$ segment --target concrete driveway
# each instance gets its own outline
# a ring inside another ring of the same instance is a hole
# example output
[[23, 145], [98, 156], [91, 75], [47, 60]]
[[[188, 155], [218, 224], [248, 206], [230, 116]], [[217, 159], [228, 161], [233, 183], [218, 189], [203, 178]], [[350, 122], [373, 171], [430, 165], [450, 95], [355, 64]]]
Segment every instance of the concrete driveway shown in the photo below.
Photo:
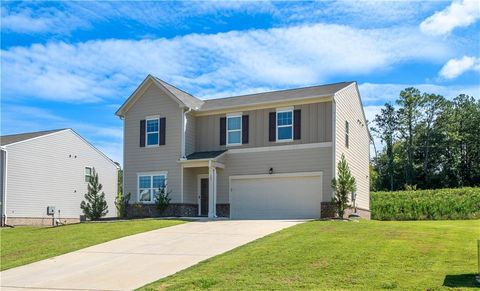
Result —
[[122, 238], [42, 261], [0, 272], [1, 290], [84, 290], [131, 290], [172, 274], [206, 259], [217, 255], [277, 231], [304, 222], [301, 220], [221, 220], [217, 221], [197, 221], [143, 233]]

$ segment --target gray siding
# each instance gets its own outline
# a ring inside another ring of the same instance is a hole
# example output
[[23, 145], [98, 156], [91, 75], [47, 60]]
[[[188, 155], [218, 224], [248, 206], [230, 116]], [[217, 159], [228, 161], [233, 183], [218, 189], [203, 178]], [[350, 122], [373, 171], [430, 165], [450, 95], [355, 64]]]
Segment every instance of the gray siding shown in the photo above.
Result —
[[[132, 193], [131, 202], [138, 202], [137, 183], [137, 173], [144, 172], [149, 172], [168, 171], [168, 185], [173, 204], [181, 202], [181, 168], [177, 161], [179, 160], [181, 152], [181, 135], [183, 134], [182, 121], [183, 115], [182, 110], [177, 103], [156, 86], [150, 85], [143, 94], [131, 108], [126, 112], [124, 123], [124, 191]], [[161, 117], [166, 117], [166, 145], [155, 147], [139, 147], [140, 125], [140, 120], [152, 115], [158, 115]]]
[[185, 145], [185, 153], [187, 157], [191, 153], [195, 152], [195, 138], [196, 122], [196, 118], [190, 114], [187, 114], [186, 120], [186, 124]]
[[322, 201], [330, 201], [331, 196], [330, 181], [332, 178], [332, 147], [321, 147], [323, 148], [300, 149], [244, 153], [230, 153], [225, 155], [222, 161], [225, 165], [225, 169], [218, 169], [217, 203], [229, 203], [229, 176], [236, 175], [244, 175], [267, 174], [271, 166], [275, 173], [287, 173], [302, 172], [323, 171], [323, 192]]
[[[355, 177], [357, 182], [357, 206], [369, 210], [369, 147], [370, 141], [367, 126], [364, 120], [361, 103], [354, 83], [335, 95], [336, 118], [335, 122], [336, 132], [335, 149], [336, 147], [335, 158], [335, 166], [340, 159], [342, 154], [344, 154], [352, 173]], [[349, 148], [345, 147], [345, 121], [349, 121]]]
[[47, 217], [46, 210], [47, 206], [51, 205], [56, 207], [56, 217], [60, 209], [60, 218], [78, 218], [82, 214], [80, 204], [87, 190], [87, 185], [84, 176], [86, 166], [95, 168], [99, 175], [100, 183], [102, 183], [109, 211], [107, 217], [115, 217], [116, 213], [114, 202], [117, 192], [117, 169], [113, 164], [74, 133], [68, 130], [15, 144], [7, 145], [8, 158], [7, 165], [7, 217]]
[[[294, 106], [295, 109], [301, 109], [302, 113], [301, 124], [301, 139], [288, 143], [291, 144], [300, 144], [311, 143], [328, 142], [332, 141], [332, 109], [331, 102], [323, 102], [319, 103], [307, 104]], [[249, 115], [249, 143], [239, 146], [231, 147], [232, 148], [243, 148], [285, 145], [285, 143], [268, 142], [269, 112], [274, 112], [276, 108], [264, 109], [247, 111], [243, 111], [242, 114]], [[225, 116], [225, 114], [218, 114], [209, 116], [198, 116], [196, 122], [196, 151], [222, 150], [230, 147], [225, 146], [220, 146], [220, 135], [219, 137], [220, 118]]]

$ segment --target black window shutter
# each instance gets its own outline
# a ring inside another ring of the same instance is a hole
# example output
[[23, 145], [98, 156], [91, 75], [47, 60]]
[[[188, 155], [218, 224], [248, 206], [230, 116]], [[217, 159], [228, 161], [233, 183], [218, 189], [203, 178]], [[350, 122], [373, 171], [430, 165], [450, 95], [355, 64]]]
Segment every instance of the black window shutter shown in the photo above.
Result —
[[159, 119], [159, 145], [165, 145], [166, 141], [166, 119], [167, 118], [163, 117]]
[[270, 112], [269, 115], [269, 141], [276, 141], [276, 112]]
[[248, 144], [249, 142], [249, 115], [243, 115], [242, 118], [242, 144]]
[[146, 127], [145, 129], [146, 124], [146, 120], [140, 120], [140, 147], [145, 147], [145, 141]]
[[226, 117], [221, 117], [220, 120], [220, 145], [225, 145], [226, 143]]
[[301, 111], [300, 109], [296, 109], [295, 111], [294, 109], [294, 140], [298, 140], [301, 139]]

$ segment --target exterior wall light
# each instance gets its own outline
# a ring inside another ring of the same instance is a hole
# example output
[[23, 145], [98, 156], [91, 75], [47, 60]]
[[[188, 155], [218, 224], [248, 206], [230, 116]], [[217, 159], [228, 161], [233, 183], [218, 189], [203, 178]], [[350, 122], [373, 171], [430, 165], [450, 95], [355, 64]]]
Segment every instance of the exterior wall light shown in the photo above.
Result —
[[272, 166], [269, 170], [269, 174], [273, 174], [273, 169]]

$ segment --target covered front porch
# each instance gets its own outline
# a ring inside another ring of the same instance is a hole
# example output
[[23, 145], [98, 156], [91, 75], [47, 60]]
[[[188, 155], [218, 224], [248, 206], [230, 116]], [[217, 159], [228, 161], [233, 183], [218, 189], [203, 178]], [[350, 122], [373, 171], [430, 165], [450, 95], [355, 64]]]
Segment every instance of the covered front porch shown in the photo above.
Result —
[[181, 180], [182, 186], [182, 203], [194, 204], [198, 205], [198, 216], [205, 216], [209, 218], [216, 218], [218, 203], [217, 198], [218, 172], [223, 170], [225, 166], [221, 159], [226, 151], [210, 151], [208, 152], [198, 152], [188, 155], [186, 158], [178, 160], [181, 165], [182, 178]]

